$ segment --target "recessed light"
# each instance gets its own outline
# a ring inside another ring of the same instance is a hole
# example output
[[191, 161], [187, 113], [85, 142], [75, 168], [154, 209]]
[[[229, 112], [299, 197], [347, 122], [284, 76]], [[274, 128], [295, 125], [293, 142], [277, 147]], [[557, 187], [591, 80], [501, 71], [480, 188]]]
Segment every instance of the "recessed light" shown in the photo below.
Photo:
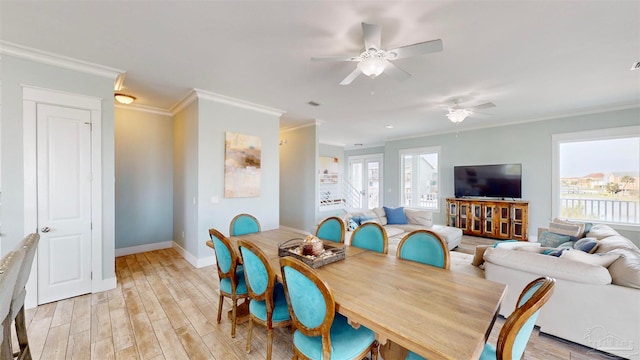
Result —
[[393, 125], [389, 124], [385, 125], [385, 128], [390, 129], [394, 128], [393, 127]]

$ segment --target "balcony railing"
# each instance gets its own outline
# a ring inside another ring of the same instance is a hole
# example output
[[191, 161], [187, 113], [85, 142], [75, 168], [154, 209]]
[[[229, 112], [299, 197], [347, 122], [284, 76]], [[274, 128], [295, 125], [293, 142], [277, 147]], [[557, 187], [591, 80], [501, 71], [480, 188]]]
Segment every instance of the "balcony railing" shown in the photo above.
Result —
[[629, 224], [640, 224], [640, 201], [619, 200], [613, 199], [578, 198], [563, 197], [561, 199], [561, 216], [572, 219], [583, 220], [594, 220], [612, 223]]

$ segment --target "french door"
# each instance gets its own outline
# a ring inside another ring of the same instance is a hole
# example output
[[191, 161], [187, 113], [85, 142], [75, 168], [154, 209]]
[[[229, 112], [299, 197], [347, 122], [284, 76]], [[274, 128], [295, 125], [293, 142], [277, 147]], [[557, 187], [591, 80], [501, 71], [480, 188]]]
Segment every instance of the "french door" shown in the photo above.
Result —
[[353, 210], [365, 210], [383, 206], [383, 187], [382, 183], [383, 165], [383, 154], [366, 155], [352, 156], [348, 157], [348, 165], [349, 163], [348, 176], [349, 182], [351, 189], [350, 194], [352, 194], [347, 205]]

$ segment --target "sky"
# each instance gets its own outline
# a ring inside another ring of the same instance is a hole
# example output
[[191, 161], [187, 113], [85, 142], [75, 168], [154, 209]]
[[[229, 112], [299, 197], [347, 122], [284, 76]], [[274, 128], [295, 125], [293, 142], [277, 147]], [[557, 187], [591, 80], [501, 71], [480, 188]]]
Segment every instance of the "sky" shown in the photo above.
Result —
[[560, 144], [560, 177], [582, 177], [591, 173], [603, 173], [606, 175], [611, 172], [640, 172], [640, 137], [633, 138], [613, 139], [566, 143]]

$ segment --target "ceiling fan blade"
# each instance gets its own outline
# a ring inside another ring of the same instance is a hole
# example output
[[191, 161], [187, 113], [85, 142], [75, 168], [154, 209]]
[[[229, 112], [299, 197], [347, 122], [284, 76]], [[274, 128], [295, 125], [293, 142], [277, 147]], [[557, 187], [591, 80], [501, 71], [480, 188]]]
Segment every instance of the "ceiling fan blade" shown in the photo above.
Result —
[[478, 118], [483, 118], [481, 119], [489, 118], [490, 116], [489, 114], [473, 111], [472, 112], [469, 116], [475, 117]]
[[491, 102], [487, 102], [487, 103], [482, 104], [471, 107], [468, 109], [473, 110], [484, 109], [489, 108], [497, 106]]
[[399, 81], [403, 81], [409, 78], [411, 75], [397, 66], [392, 63], [388, 61], [387, 62], [384, 72], [395, 78]]
[[392, 53], [396, 54], [395, 59], [403, 58], [421, 55], [429, 53], [439, 52], [443, 50], [443, 44], [441, 38], [436, 40], [428, 41], [415, 44], [401, 47], [387, 51], [387, 54]]
[[369, 24], [362, 22], [363, 35], [365, 44], [365, 51], [373, 48], [379, 51], [381, 42], [381, 28], [379, 25]]
[[311, 61], [321, 62], [322, 61], [357, 61], [359, 57], [349, 56], [328, 56], [326, 57], [313, 57], [312, 56]]
[[348, 75], [345, 79], [340, 82], [340, 85], [348, 85], [354, 80], [361, 74], [361, 72], [357, 67], [355, 70]]

